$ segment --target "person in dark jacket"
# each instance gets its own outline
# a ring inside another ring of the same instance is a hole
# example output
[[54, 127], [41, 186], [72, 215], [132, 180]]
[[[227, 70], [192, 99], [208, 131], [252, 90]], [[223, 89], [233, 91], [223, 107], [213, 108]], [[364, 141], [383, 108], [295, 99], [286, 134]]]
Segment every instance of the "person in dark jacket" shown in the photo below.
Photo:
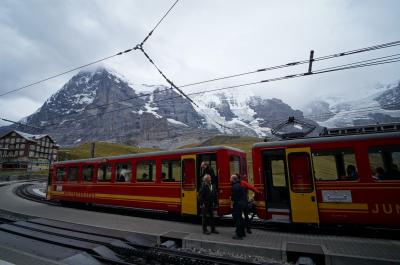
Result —
[[211, 228], [211, 233], [219, 234], [215, 227], [214, 216], [213, 210], [217, 207], [217, 191], [216, 186], [212, 183], [210, 174], [206, 174], [203, 179], [203, 182], [199, 191], [199, 203], [202, 210], [202, 225], [204, 234], [211, 234], [207, 229], [207, 223], [209, 223]]
[[216, 187], [216, 188], [218, 187], [217, 178], [213, 169], [207, 162], [202, 162], [200, 166], [200, 177], [203, 178], [204, 178], [205, 175], [210, 175], [211, 177], [211, 181]]
[[230, 180], [232, 185], [231, 199], [232, 201], [232, 214], [236, 229], [235, 232], [236, 233], [233, 237], [233, 239], [240, 240], [245, 236], [245, 230], [244, 223], [242, 215], [246, 206], [247, 202], [246, 193], [245, 188], [241, 186], [239, 178], [235, 175], [232, 175]]

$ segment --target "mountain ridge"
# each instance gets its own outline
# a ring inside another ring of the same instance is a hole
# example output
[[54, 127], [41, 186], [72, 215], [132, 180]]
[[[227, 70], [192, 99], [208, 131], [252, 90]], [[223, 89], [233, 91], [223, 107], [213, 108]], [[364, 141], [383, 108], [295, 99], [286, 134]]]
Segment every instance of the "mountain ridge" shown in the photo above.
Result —
[[[99, 67], [95, 69], [82, 71], [76, 74], [45, 102], [36, 112], [22, 119], [27, 125], [46, 128], [39, 133], [49, 133], [62, 145], [71, 146], [90, 141], [104, 141], [136, 145], [144, 147], [169, 149], [188, 144], [199, 143], [213, 136], [221, 134], [260, 137], [270, 136], [272, 128], [292, 116], [301, 119], [310, 116], [309, 121], [318, 127], [318, 124], [326, 127], [349, 125], [357, 125], [363, 122], [390, 121], [400, 121], [400, 115], [394, 115], [400, 108], [400, 84], [388, 86], [381, 85], [368, 97], [357, 100], [332, 99], [328, 98], [312, 102], [302, 110], [296, 110], [278, 98], [266, 99], [249, 92], [235, 89], [191, 96], [198, 106], [194, 105], [188, 100], [172, 89], [161, 85], [136, 84], [109, 68]], [[379, 111], [362, 116], [350, 115], [346, 116], [342, 114], [360, 105], [374, 107], [380, 107]], [[15, 125], [0, 128], [0, 132], [15, 128], [22, 129]], [[383, 109], [384, 102], [391, 102], [391, 109]]]

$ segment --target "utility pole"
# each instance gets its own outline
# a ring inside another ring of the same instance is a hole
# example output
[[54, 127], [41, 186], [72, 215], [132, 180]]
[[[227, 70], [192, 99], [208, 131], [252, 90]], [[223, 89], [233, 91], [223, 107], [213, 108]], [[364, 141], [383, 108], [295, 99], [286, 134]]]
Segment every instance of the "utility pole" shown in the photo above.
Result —
[[312, 66], [314, 59], [314, 50], [312, 50], [310, 51], [309, 66], [307, 74], [308, 75], [312, 74]]
[[90, 157], [93, 158], [95, 157], [95, 142], [93, 142], [91, 143], [90, 152]]

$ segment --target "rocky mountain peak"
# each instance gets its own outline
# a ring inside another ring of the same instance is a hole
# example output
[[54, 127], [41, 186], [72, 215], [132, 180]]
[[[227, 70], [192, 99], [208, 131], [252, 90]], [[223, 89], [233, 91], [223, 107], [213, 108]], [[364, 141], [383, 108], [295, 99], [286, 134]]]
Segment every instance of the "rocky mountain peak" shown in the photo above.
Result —
[[[133, 83], [111, 69], [101, 67], [88, 71], [81, 71], [74, 76], [43, 104], [39, 110], [25, 119], [29, 125], [44, 128], [40, 133], [51, 134], [61, 145], [73, 145], [89, 141], [103, 141], [120, 142], [147, 147], [170, 148], [202, 140], [217, 134], [224, 134], [262, 137], [270, 134], [271, 128], [287, 120], [290, 115], [298, 118], [313, 117], [322, 126], [332, 127], [381, 121], [388, 122], [400, 120], [400, 85], [380, 86], [376, 93], [363, 98], [350, 101], [340, 98], [322, 99], [314, 102], [305, 108], [305, 116], [301, 110], [294, 109], [280, 99], [275, 98], [269, 99], [254, 95], [248, 91], [233, 89], [215, 93], [199, 94], [190, 96], [199, 106], [194, 105], [171, 88], [160, 85], [145, 85]], [[346, 116], [342, 114], [361, 107], [376, 109], [374, 113], [353, 114]], [[327, 114], [326, 118], [318, 119], [318, 115]], [[0, 130], [13, 129], [12, 126]]]

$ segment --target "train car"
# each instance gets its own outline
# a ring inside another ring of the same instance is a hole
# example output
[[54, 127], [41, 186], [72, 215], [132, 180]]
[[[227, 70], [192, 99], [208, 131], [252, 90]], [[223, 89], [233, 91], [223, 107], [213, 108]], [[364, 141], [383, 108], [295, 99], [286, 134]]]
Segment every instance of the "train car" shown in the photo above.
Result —
[[398, 169], [400, 165], [400, 132], [384, 132], [360, 135], [332, 136], [299, 139], [260, 143], [255, 144], [252, 149], [253, 163], [253, 174], [256, 187], [263, 191], [256, 195], [256, 206], [259, 217], [275, 222], [321, 224], [354, 224], [367, 225], [400, 226], [400, 173]]
[[238, 149], [220, 146], [214, 147], [204, 147], [146, 153], [118, 156], [59, 162], [53, 164], [48, 182], [47, 200], [69, 201], [128, 207], [178, 213], [185, 215], [197, 215], [199, 211], [197, 200], [197, 192], [201, 183], [201, 162], [207, 162], [216, 174], [215, 181], [219, 190], [219, 200], [218, 215], [221, 216], [230, 213], [230, 175], [236, 173], [247, 175], [246, 158], [246, 153]]

